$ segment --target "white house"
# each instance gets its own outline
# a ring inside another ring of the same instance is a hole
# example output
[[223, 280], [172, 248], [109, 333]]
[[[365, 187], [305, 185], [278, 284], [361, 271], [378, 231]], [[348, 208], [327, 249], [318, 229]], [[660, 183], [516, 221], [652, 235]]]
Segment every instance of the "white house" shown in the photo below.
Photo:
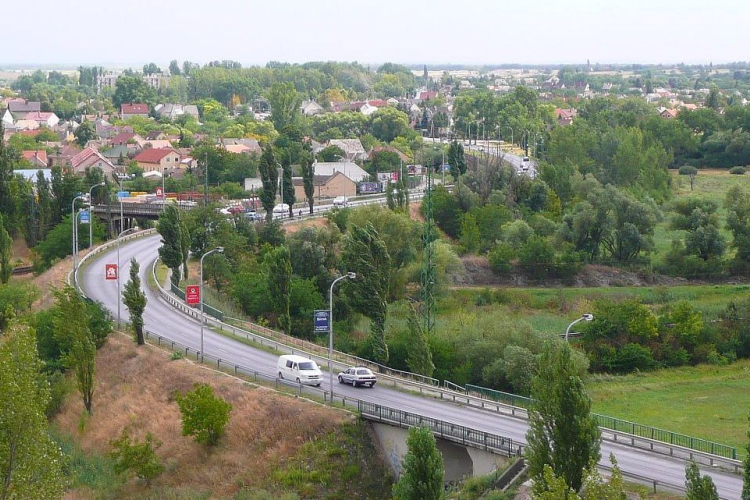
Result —
[[345, 176], [355, 182], [363, 182], [368, 180], [370, 176], [368, 173], [356, 164], [350, 161], [345, 161], [341, 162], [316, 162], [314, 165], [314, 176], [333, 176], [337, 171], [345, 175]]
[[312, 116], [324, 113], [325, 109], [313, 100], [308, 101], [303, 101], [300, 107], [302, 113], [306, 116]]
[[346, 159], [350, 161], [363, 160], [367, 158], [367, 153], [359, 139], [330, 139], [327, 146], [335, 146], [341, 149], [345, 153]]

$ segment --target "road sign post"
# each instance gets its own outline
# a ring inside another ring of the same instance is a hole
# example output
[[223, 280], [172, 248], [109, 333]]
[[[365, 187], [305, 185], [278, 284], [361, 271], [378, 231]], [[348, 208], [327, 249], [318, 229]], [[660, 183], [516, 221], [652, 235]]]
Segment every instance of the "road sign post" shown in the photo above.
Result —
[[117, 280], [118, 278], [118, 265], [116, 264], [106, 264], [105, 267], [105, 276], [106, 280]]
[[330, 312], [327, 310], [316, 310], [314, 313], [314, 333], [329, 333], [330, 317]]
[[81, 210], [80, 213], [80, 223], [83, 224], [90, 224], [90, 211], [88, 210]]
[[185, 299], [187, 304], [193, 306], [197, 306], [200, 302], [201, 298], [200, 297], [200, 287], [196, 285], [191, 285], [186, 287]]

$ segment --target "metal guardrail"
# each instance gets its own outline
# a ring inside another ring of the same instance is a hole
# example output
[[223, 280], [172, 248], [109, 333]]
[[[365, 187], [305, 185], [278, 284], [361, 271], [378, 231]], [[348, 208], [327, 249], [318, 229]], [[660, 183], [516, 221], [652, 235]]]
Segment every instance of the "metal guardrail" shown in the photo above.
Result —
[[492, 452], [509, 456], [522, 455], [524, 446], [508, 438], [444, 421], [360, 400], [357, 405], [362, 416], [367, 419], [386, 423], [390, 425], [396, 425], [403, 428], [409, 428], [419, 426], [429, 428], [435, 435], [444, 439]]
[[[600, 414], [592, 413], [600, 428], [623, 433], [655, 441], [733, 460], [738, 460], [737, 448], [695, 437], [685, 435]], [[513, 406], [529, 409], [533, 403], [532, 399], [525, 397], [473, 385], [467, 383], [465, 393], [484, 397]]]
[[[203, 301], [204, 312], [221, 321], [224, 319], [224, 313]], [[185, 300], [185, 292], [176, 285], [170, 280], [170, 286], [171, 292], [178, 296], [181, 300]], [[199, 305], [195, 307], [199, 308]]]

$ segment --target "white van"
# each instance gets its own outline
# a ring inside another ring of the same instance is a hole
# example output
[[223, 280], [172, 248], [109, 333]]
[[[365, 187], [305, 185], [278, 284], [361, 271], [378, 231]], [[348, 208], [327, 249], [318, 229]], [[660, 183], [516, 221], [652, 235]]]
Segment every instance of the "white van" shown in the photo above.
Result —
[[322, 373], [315, 361], [298, 355], [281, 355], [278, 360], [278, 378], [295, 381], [302, 384], [320, 386], [322, 381]]

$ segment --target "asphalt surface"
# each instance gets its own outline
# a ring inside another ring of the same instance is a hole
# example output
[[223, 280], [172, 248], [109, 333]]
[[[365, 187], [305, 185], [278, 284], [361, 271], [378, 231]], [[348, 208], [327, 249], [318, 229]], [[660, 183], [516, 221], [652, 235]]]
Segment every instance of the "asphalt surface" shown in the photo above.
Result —
[[[526, 421], [475, 408], [470, 408], [401, 391], [380, 385], [370, 388], [354, 388], [348, 385], [340, 385], [334, 380], [334, 391], [337, 393], [507, 437], [524, 444], [528, 427]], [[120, 251], [121, 283], [123, 287], [129, 273], [131, 257], [135, 257], [140, 265], [140, 274], [148, 300], [144, 315], [145, 329], [198, 350], [200, 346], [200, 324], [167, 304], [146, 286], [153, 261], [157, 258], [160, 241], [159, 234], [122, 243]], [[609, 465], [609, 454], [614, 453], [623, 471], [673, 485], [684, 485], [685, 462], [608, 442], [602, 442], [602, 464]], [[271, 376], [276, 374], [277, 356], [245, 345], [204, 328], [204, 348], [206, 353]], [[102, 303], [117, 316], [117, 282], [105, 280], [105, 263], [117, 263], [117, 247], [92, 260], [79, 275], [79, 282], [88, 296]], [[712, 476], [722, 498], [739, 500], [742, 487], [742, 477], [716, 470], [703, 470]], [[121, 304], [122, 321], [128, 321], [127, 309]], [[328, 383], [328, 374], [324, 372], [324, 388]]]

